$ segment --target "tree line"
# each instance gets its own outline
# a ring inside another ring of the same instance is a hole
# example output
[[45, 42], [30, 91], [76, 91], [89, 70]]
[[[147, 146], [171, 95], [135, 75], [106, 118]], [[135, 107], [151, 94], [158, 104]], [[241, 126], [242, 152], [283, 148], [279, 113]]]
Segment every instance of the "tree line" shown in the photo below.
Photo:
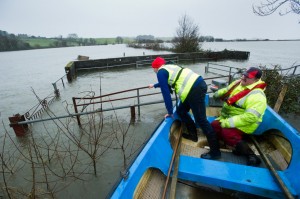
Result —
[[88, 46], [95, 45], [108, 44], [104, 42], [102, 43], [97, 42], [96, 39], [92, 38], [81, 38], [76, 35], [78, 34], [69, 34], [65, 39], [61, 36], [56, 37], [52, 38], [49, 38], [37, 36], [29, 36], [26, 34], [20, 34], [16, 35], [11, 33], [9, 33], [6, 31], [0, 30], [0, 52], [6, 51], [27, 50], [33, 49], [48, 48], [64, 47], [75, 46]]
[[[156, 38], [152, 35], [139, 35], [135, 37], [130, 38], [126, 38], [119, 36], [115, 38], [100, 39], [88, 38], [80, 38], [77, 34], [73, 33], [69, 34], [65, 39], [63, 36], [58, 36], [53, 38], [49, 38], [37, 36], [30, 36], [26, 34], [20, 34], [16, 35], [2, 30], [0, 30], [0, 52], [7, 51], [25, 50], [47, 48], [67, 47], [74, 46], [87, 46], [98, 45], [117, 44], [121, 44], [126, 43], [130, 47], [139, 48], [143, 48], [155, 50], [168, 50], [173, 51], [172, 49], [168, 48], [163, 45], [164, 42], [173, 43], [177, 43], [177, 45], [181, 42], [185, 42], [184, 46], [192, 44], [197, 46], [192, 47], [188, 50], [184, 47], [186, 49], [176, 50], [178, 52], [184, 52], [188, 51], [190, 52], [194, 50], [198, 51], [197, 48], [198, 42], [205, 42], [224, 41], [220, 38], [216, 39], [211, 36], [198, 36], [198, 26], [193, 24], [186, 14], [181, 20], [186, 20], [182, 25], [186, 27], [179, 27], [179, 29], [186, 28], [188, 30], [182, 30], [188, 32], [183, 35], [178, 35], [178, 37], [161, 39], [160, 38]], [[192, 30], [195, 32], [190, 32], [189, 28], [196, 28], [197, 30]], [[193, 40], [195, 43], [188, 43]], [[197, 27], [188, 27], [193, 25]], [[179, 48], [184, 48], [182, 46], [178, 47]], [[177, 33], [180, 34], [180, 31]]]
[[24, 42], [17, 37], [16, 35], [7, 33], [6, 31], [1, 31], [0, 29], [0, 51], [7, 51], [20, 50], [24, 50], [29, 49], [31, 48], [29, 44], [30, 43]]

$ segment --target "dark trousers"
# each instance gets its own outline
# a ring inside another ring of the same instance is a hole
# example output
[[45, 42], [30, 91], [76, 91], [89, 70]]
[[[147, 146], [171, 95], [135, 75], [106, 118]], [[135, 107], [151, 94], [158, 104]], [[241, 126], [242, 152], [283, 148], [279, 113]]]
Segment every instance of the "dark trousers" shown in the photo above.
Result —
[[195, 121], [199, 127], [203, 130], [203, 133], [207, 136], [211, 134], [215, 134], [209, 122], [206, 117], [205, 94], [206, 96], [207, 90], [207, 86], [205, 82], [206, 81], [202, 81], [196, 86], [192, 87], [192, 88], [187, 97], [183, 103], [181, 101], [177, 109], [177, 113], [178, 113], [182, 120], [186, 125], [188, 130], [190, 134], [195, 134], [197, 133], [195, 124], [188, 113], [190, 109], [191, 111], [192, 109], [193, 116], [194, 114]]

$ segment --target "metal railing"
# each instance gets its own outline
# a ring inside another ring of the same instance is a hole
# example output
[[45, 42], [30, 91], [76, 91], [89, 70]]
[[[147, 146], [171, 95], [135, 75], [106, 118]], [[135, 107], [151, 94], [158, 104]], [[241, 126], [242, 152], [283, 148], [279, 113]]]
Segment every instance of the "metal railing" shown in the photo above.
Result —
[[230, 84], [237, 74], [241, 74], [245, 69], [237, 68], [238, 67], [233, 67], [225, 65], [213, 63], [208, 62], [206, 66], [205, 67], [205, 73], [210, 73], [218, 75], [228, 75], [228, 81]]
[[[85, 115], [97, 113], [101, 112], [117, 110], [121, 109], [130, 108], [131, 112], [131, 117], [135, 117], [135, 107], [139, 108], [138, 109], [138, 115], [140, 116], [141, 112], [140, 108], [143, 106], [164, 103], [164, 100], [154, 100], [145, 102], [141, 102], [141, 98], [157, 95], [161, 95], [161, 92], [153, 92], [154, 90], [147, 87], [138, 87], [140, 88], [135, 88], [121, 91], [94, 97], [73, 97], [72, 99], [74, 107], [75, 113], [70, 113], [66, 115], [57, 116], [49, 118], [38, 119], [41, 115], [48, 107], [54, 100], [57, 96], [49, 96], [41, 100], [39, 104], [30, 109], [25, 115], [27, 120], [14, 121], [14, 122], [10, 124], [11, 126], [20, 125], [24, 125], [33, 123], [46, 121], [65, 118], [72, 117], [76, 117], [79, 126], [81, 125], [80, 118], [81, 115]], [[102, 105], [105, 103], [111, 103], [117, 101], [123, 101], [135, 98], [137, 103], [130, 103], [126, 105], [119, 106], [115, 106], [111, 108], [103, 108]], [[91, 111], [84, 110], [90, 105], [95, 105], [100, 103], [101, 108], [95, 109]], [[129, 92], [137, 93], [129, 96], [121, 97], [111, 98], [111, 96], [121, 95]], [[227, 78], [230, 76], [219, 76], [217, 77], [204, 78], [204, 80], [209, 80], [219, 78]], [[151, 91], [142, 93], [140, 91], [146, 90]], [[81, 111], [78, 111], [78, 107], [83, 107]], [[174, 101], [177, 99], [173, 96], [172, 101]], [[41, 106], [41, 108], [38, 107]]]
[[[208, 62], [206, 66], [205, 67], [205, 73], [210, 73], [220, 75], [228, 74], [231, 79], [229, 79], [229, 81], [230, 83], [233, 77], [237, 74], [241, 74], [246, 70], [245, 68], [241, 68], [233, 67], [225, 65], [213, 63]], [[279, 72], [284, 73], [284, 76], [299, 75], [300, 75], [300, 65], [296, 65], [288, 68], [284, 68], [276, 67], [273, 69], [269, 69], [267, 68], [262, 70], [268, 71], [269, 70], [275, 70]]]
[[65, 88], [65, 84], [64, 83], [63, 78], [67, 76], [67, 74], [64, 75], [57, 80], [53, 83], [52, 84], [54, 88], [54, 92], [57, 98], [58, 96], [59, 98], [60, 92], [59, 94], [59, 89], [57, 88], [57, 84], [60, 80], [61, 81], [64, 88]]
[[[144, 65], [148, 66], [151, 66], [151, 64], [153, 61], [153, 59], [146, 59], [144, 60], [136, 61], [136, 68], [138, 68], [140, 66], [146, 66]], [[179, 63], [179, 57], [177, 56], [175, 57], [169, 57], [163, 58], [167, 61], [166, 62], [170, 61], [168, 62], [172, 62], [176, 64]]]
[[54, 96], [53, 93], [50, 93], [49, 95], [42, 99], [39, 99], [39, 103], [38, 103], [28, 110], [24, 115], [24, 117], [28, 120], [34, 120], [40, 117], [41, 117], [42, 113], [48, 108], [50, 104], [52, 104], [57, 97], [59, 97], [60, 94], [59, 93], [58, 84], [60, 80], [62, 84], [64, 88], [65, 87], [64, 80], [63, 80], [66, 76], [66, 74], [65, 74], [53, 83], [52, 84], [54, 88]]
[[[141, 103], [141, 98], [148, 96], [156, 95], [162, 93], [160, 92], [144, 92], [144, 94], [141, 94], [141, 91], [146, 89], [149, 91], [149, 87], [138, 87], [140, 88], [135, 88], [121, 91], [108, 94], [94, 97], [73, 97], [72, 99], [74, 107], [75, 114], [79, 114], [78, 107], [83, 107], [82, 112], [86, 107], [90, 105], [101, 104], [101, 108], [97, 109], [100, 111], [98, 112], [103, 111], [102, 107], [104, 103], [111, 103], [117, 101], [124, 101], [130, 99], [136, 99], [138, 103], [134, 104], [133, 104], [109, 108], [104, 110], [107, 110], [105, 111], [112, 110], [126, 108], [130, 107], [131, 111], [131, 117], [134, 118], [135, 116], [135, 109], [133, 108], [137, 107], [138, 109], [138, 114], [140, 117], [140, 107], [145, 105], [149, 105], [159, 103], [163, 103], [163, 100], [158, 101], [154, 101], [143, 103]], [[76, 115], [77, 119], [78, 125], [81, 125], [80, 119], [80, 115]], [[122, 97], [110, 98], [113, 96], [120, 95], [124, 94], [126, 95]], [[136, 93], [132, 95], [128, 95], [129, 92], [133, 92]]]
[[288, 68], [284, 68], [276, 67], [276, 65], [274, 69], [265, 69], [268, 70], [275, 70], [279, 72], [284, 73], [284, 76], [287, 76], [300, 75], [300, 65], [296, 65]]

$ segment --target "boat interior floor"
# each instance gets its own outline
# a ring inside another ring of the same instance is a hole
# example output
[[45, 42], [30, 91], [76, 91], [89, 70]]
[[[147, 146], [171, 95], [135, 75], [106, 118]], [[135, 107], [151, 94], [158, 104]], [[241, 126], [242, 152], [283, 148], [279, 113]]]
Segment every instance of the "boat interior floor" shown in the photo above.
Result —
[[[257, 199], [265, 198], [263, 197], [255, 196], [250, 194], [234, 191], [215, 186], [214, 186], [182, 180], [178, 178], [176, 188], [176, 198], [184, 198], [195, 199], [200, 197], [203, 198], [209, 198], [213, 199], [216, 198], [233, 199], [238, 198]], [[161, 199], [164, 192], [165, 183], [167, 178], [160, 170], [153, 168], [149, 168], [144, 174], [134, 194], [134, 198], [138, 199], [145, 198], [150, 199], [154, 198]], [[188, 156], [193, 157], [200, 158], [201, 154], [208, 152], [209, 150], [206, 138], [203, 134], [198, 132], [198, 142], [194, 142], [183, 138], [181, 139], [180, 150], [180, 155]], [[215, 161], [230, 162], [232, 163], [246, 165], [246, 156], [237, 156], [233, 154], [231, 149], [222, 145], [221, 151], [222, 155], [220, 159]], [[166, 198], [169, 198], [171, 187], [172, 176], [167, 187]], [[262, 162], [258, 167], [266, 167], [262, 160]], [[249, 146], [253, 149], [253, 147], [249, 142]], [[257, 154], [257, 151], [254, 152]], [[257, 157], [261, 158], [260, 156]]]
[[[205, 136], [198, 136], [198, 142], [193, 142], [183, 138], [182, 140], [180, 154], [182, 155], [200, 158], [201, 154], [209, 152], [209, 148], [207, 144]], [[247, 161], [246, 156], [238, 156], [233, 154], [231, 149], [227, 147], [221, 147], [221, 158], [216, 161], [228, 162], [245, 165], [247, 165]], [[265, 168], [266, 166], [263, 162], [260, 156], [255, 151], [256, 156], [261, 159], [261, 164], [257, 167], [261, 167]], [[249, 147], [253, 148], [252, 146]]]

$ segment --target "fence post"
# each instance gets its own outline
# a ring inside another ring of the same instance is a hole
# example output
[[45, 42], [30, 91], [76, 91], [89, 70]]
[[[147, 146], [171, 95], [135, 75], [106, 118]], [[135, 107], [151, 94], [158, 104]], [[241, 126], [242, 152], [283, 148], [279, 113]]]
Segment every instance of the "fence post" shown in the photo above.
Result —
[[63, 79], [63, 76], [61, 79], [64, 89], [65, 87]]
[[232, 80], [231, 71], [232, 67], [230, 67], [229, 72], [229, 84], [230, 84]]
[[59, 94], [59, 89], [57, 89], [56, 83], [52, 83], [52, 84], [54, 88], [54, 92], [57, 98], [58, 96], [59, 98], [60, 92]]
[[205, 73], [208, 73], [209, 67], [209, 61], [205, 67]]
[[131, 120], [134, 120], [136, 118], [135, 115], [135, 106], [130, 106], [131, 114]]
[[[76, 102], [76, 99], [73, 97], [72, 99], [74, 107], [75, 113], [78, 113]], [[79, 126], [81, 126], [80, 117], [79, 115], [76, 115], [77, 121]]]
[[25, 119], [24, 115], [16, 114], [17, 115], [13, 115], [13, 117], [9, 117], [10, 124], [10, 128], [11, 127], [14, 129], [16, 136], [24, 136], [27, 130], [28, 130], [28, 125], [26, 124], [21, 125], [16, 123], [19, 123], [17, 122], [25, 121]]
[[139, 89], [137, 89], [137, 93], [138, 107], [138, 114], [140, 117], [140, 106], [139, 103], [140, 105], [140, 100]]
[[296, 70], [299, 65], [298, 65], [296, 66], [295, 66], [292, 74], [294, 75], [296, 71]]

